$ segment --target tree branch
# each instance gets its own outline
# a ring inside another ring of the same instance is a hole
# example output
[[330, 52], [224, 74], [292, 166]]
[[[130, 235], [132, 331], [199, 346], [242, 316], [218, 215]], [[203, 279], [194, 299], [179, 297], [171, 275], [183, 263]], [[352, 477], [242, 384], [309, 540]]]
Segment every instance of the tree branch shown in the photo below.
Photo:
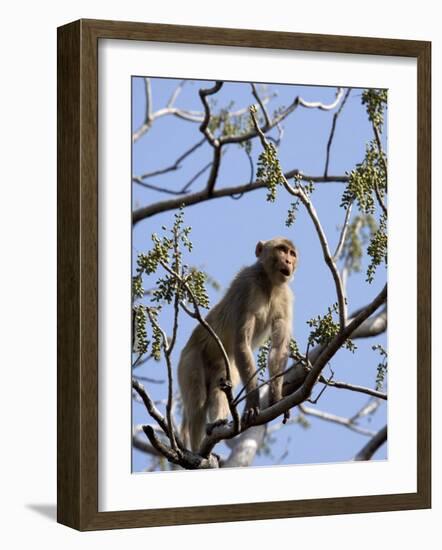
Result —
[[[198, 204], [207, 200], [248, 193], [260, 189], [266, 188], [266, 183], [261, 181], [256, 181], [252, 184], [248, 183], [240, 185], [214, 190], [210, 193], [207, 187], [200, 191], [173, 199], [162, 201], [142, 207], [134, 211], [132, 216], [132, 220], [134, 224], [139, 222], [156, 214], [177, 209], [182, 205], [187, 206]], [[328, 183], [332, 182], [345, 183], [348, 181], [348, 176], [343, 175], [323, 177], [325, 176], [314, 176], [302, 174], [297, 168], [284, 173], [287, 179], [298, 177], [303, 181], [311, 181], [315, 183]]]
[[332, 257], [334, 262], [338, 260], [341, 254], [345, 241], [348, 229], [352, 208], [353, 203], [350, 203], [347, 208], [344, 222], [338, 243], [336, 250]]
[[[169, 439], [171, 438], [168, 424], [166, 420], [156, 407], [154, 403], [146, 391], [142, 384], [139, 383], [137, 379], [132, 379], [132, 387], [138, 394], [141, 398], [146, 409], [149, 414], [158, 424]], [[175, 434], [174, 439], [177, 445], [181, 449], [185, 448], [179, 436]]]
[[211, 114], [210, 107], [207, 100], [207, 96], [212, 95], [216, 93], [220, 90], [223, 85], [223, 81], [217, 81], [213, 87], [199, 90], [199, 95], [204, 107], [204, 118], [200, 126], [200, 130], [206, 137], [210, 144], [214, 147], [219, 148], [219, 141], [215, 138], [211, 132], [208, 127], [210, 122]]
[[337, 112], [334, 114], [332, 124], [331, 130], [328, 141], [326, 151], [326, 159], [324, 171], [324, 176], [327, 176], [328, 172], [329, 163], [331, 146], [333, 141], [334, 135], [335, 133], [337, 120], [342, 111], [345, 104], [351, 92], [351, 88], [348, 88], [346, 93]]
[[144, 121], [142, 125], [138, 130], [134, 132], [133, 137], [133, 142], [137, 141], [140, 138], [148, 131], [152, 123], [151, 102], [151, 91], [150, 78], [144, 78], [145, 90], [145, 114]]
[[184, 448], [173, 449], [168, 446], [159, 439], [157, 437], [152, 427], [147, 425], [142, 427], [144, 432], [148, 438], [153, 447], [157, 451], [170, 462], [181, 466], [186, 469], [200, 469], [219, 468], [219, 463], [217, 458], [214, 454], [207, 457], [203, 457]]
[[[256, 426], [265, 424], [290, 410], [304, 401], [311, 395], [312, 388], [320, 376], [322, 371], [333, 356], [337, 352], [358, 326], [364, 322], [381, 305], [386, 301], [387, 295], [387, 287], [385, 286], [375, 299], [361, 312], [322, 350], [302, 384], [295, 392], [289, 395], [270, 407], [262, 410], [251, 422], [250, 426]], [[210, 436], [205, 437], [200, 450], [201, 456], [208, 456], [216, 443], [223, 439], [229, 439], [235, 436], [231, 426], [228, 425], [215, 428]]]
[[318, 410], [314, 408], [304, 406], [303, 404], [299, 404], [299, 409], [306, 415], [313, 416], [321, 419], [325, 421], [338, 424], [343, 426], [353, 431], [362, 435], [369, 436], [373, 436], [374, 432], [363, 428], [354, 423], [353, 419], [338, 416], [327, 412]]
[[343, 389], [369, 395], [383, 400], [387, 400], [388, 398], [387, 394], [367, 387], [360, 386], [338, 381], [329, 381], [324, 377], [320, 375], [318, 382], [322, 383], [330, 387], [339, 389]]
[[139, 176], [134, 176], [133, 179], [138, 183], [144, 183], [143, 180], [153, 177], [165, 174], [169, 172], [178, 170], [181, 166], [181, 163], [189, 156], [205, 143], [207, 139], [203, 138], [193, 145], [178, 157], [173, 164], [165, 168], [145, 173]]
[[343, 88], [337, 88], [335, 100], [331, 104], [326, 104], [319, 102], [307, 102], [302, 98], [298, 96], [297, 101], [298, 99], [298, 104], [306, 108], [315, 108], [326, 111], [333, 110], [339, 103], [344, 93]]
[[363, 461], [370, 460], [375, 453], [387, 440], [387, 426], [385, 426], [358, 452], [353, 461]]

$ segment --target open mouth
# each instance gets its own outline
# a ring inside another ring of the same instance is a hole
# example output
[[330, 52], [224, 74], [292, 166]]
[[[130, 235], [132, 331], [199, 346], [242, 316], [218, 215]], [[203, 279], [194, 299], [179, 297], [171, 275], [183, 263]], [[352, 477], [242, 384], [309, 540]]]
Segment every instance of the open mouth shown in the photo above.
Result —
[[291, 276], [290, 275], [290, 270], [287, 268], [282, 268], [281, 270], [280, 268], [280, 273], [281, 273], [287, 277]]

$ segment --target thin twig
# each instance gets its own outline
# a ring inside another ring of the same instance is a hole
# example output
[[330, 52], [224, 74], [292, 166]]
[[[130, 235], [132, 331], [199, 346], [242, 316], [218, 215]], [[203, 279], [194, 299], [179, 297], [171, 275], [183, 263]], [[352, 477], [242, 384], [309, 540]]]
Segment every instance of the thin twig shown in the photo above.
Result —
[[367, 404], [362, 407], [357, 413], [351, 417], [351, 421], [355, 422], [357, 420], [366, 416], [374, 414], [377, 409], [378, 409], [380, 404], [380, 400], [376, 398], [374, 399], [370, 399]]
[[181, 81], [177, 86], [173, 92], [168, 102], [167, 103], [167, 108], [169, 108], [173, 107], [177, 98], [185, 84], [186, 84], [187, 80], [181, 80]]
[[148, 189], [159, 192], [176, 196], [182, 195], [186, 193], [187, 193], [187, 191], [181, 190], [174, 190], [164, 187], [159, 186], [145, 182], [137, 176], [133, 176], [132, 181], [137, 184]]
[[136, 375], [133, 375], [133, 379], [134, 378], [139, 381], [155, 384], [162, 384], [166, 381], [163, 380], [155, 379], [148, 377]]
[[328, 172], [329, 163], [331, 146], [333, 141], [336, 128], [337, 119], [341, 113], [346, 102], [351, 92], [351, 88], [348, 88], [346, 93], [337, 112], [334, 114], [332, 124], [331, 130], [328, 141], [327, 145], [326, 154], [326, 160], [325, 164], [324, 175], [327, 176]]
[[190, 179], [184, 186], [182, 189], [182, 193], [187, 193], [188, 190], [193, 183], [205, 172], [211, 167], [212, 163], [213, 162], [209, 162], [193, 176]]
[[[346, 209], [346, 213], [344, 223], [341, 232], [337, 247], [333, 256], [333, 260], [336, 262], [339, 258], [341, 254], [345, 241], [348, 229], [352, 208], [353, 203], [351, 201]], [[342, 281], [342, 276], [341, 279]]]
[[148, 394], [145, 389], [143, 385], [137, 380], [134, 377], [132, 380], [132, 386], [142, 400], [149, 414], [158, 424], [162, 429], [169, 438], [169, 428], [166, 420], [156, 407], [153, 401]]
[[181, 166], [181, 163], [207, 141], [203, 138], [189, 148], [176, 159], [174, 163], [169, 166], [165, 168], [142, 174], [139, 176], [135, 176], [134, 179], [143, 180], [160, 175], [165, 174], [169, 172], [178, 170]]
[[[347, 308], [343, 285], [340, 275], [334, 260], [330, 253], [329, 246], [318, 216], [311, 200], [300, 186], [294, 188], [289, 183], [287, 179], [282, 173], [282, 183], [285, 188], [291, 195], [299, 198], [304, 205], [314, 225], [322, 248], [324, 259], [331, 272], [335, 284], [339, 308], [340, 328], [341, 332], [345, 328], [347, 320]], [[268, 143], [264, 134], [259, 127], [254, 111], [250, 110], [254, 126], [260, 138], [264, 149], [269, 147]]]
[[307, 407], [300, 403], [299, 408], [305, 415], [312, 416], [319, 418], [323, 420], [341, 425], [351, 430], [366, 436], [373, 436], [374, 432], [363, 428], [355, 424], [352, 420], [348, 418], [342, 417], [329, 413], [325, 411], [321, 411], [316, 409]]
[[321, 383], [333, 388], [342, 389], [365, 394], [384, 400], [389, 399], [387, 394], [370, 388], [338, 381], [329, 381], [321, 375], [317, 381]]
[[[176, 451], [177, 445], [175, 437], [174, 426], [172, 418], [173, 394], [173, 378], [171, 360], [170, 361], [171, 348], [166, 335], [153, 317], [149, 308], [146, 308], [147, 313], [151, 324], [161, 333], [162, 339], [162, 345], [166, 362], [168, 377], [168, 396], [166, 408], [166, 412], [168, 427], [168, 433], [172, 449]], [[175, 318], [177, 318], [177, 313]]]

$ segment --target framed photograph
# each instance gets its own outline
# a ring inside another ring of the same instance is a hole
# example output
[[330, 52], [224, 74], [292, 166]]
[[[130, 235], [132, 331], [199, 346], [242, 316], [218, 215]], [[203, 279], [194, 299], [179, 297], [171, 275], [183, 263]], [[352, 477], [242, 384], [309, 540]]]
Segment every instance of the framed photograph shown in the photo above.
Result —
[[431, 467], [430, 272], [431, 46], [429, 42], [91, 20], [80, 20], [58, 28], [58, 522], [80, 530], [91, 530], [427, 508], [431, 507]]

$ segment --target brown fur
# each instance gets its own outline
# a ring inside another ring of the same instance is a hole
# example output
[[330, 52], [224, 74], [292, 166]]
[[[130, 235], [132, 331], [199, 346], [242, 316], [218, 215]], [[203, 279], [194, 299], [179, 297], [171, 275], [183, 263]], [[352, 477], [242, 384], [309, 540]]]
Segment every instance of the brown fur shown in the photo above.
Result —
[[[233, 280], [224, 297], [208, 314], [206, 320], [220, 338], [230, 361], [232, 382], [234, 386], [240, 381], [248, 387], [243, 422], [249, 422], [259, 411], [259, 394], [256, 390], [257, 376], [252, 378], [255, 368], [252, 351], [265, 342], [268, 337], [272, 336], [272, 347], [269, 358], [269, 369], [271, 377], [281, 372], [286, 366], [291, 329], [293, 295], [288, 285], [296, 268], [297, 256], [295, 246], [286, 238], [276, 238], [266, 242], [260, 241], [256, 247], [257, 263], [241, 270]], [[224, 363], [216, 342], [203, 326], [198, 325], [194, 330], [181, 355], [178, 367], [178, 375], [183, 404], [183, 438], [193, 451], [197, 451], [206, 431], [206, 423], [218, 423], [227, 419], [229, 411], [227, 400], [219, 385], [220, 379], [226, 379]], [[270, 404], [281, 399], [283, 376], [270, 383]]]

